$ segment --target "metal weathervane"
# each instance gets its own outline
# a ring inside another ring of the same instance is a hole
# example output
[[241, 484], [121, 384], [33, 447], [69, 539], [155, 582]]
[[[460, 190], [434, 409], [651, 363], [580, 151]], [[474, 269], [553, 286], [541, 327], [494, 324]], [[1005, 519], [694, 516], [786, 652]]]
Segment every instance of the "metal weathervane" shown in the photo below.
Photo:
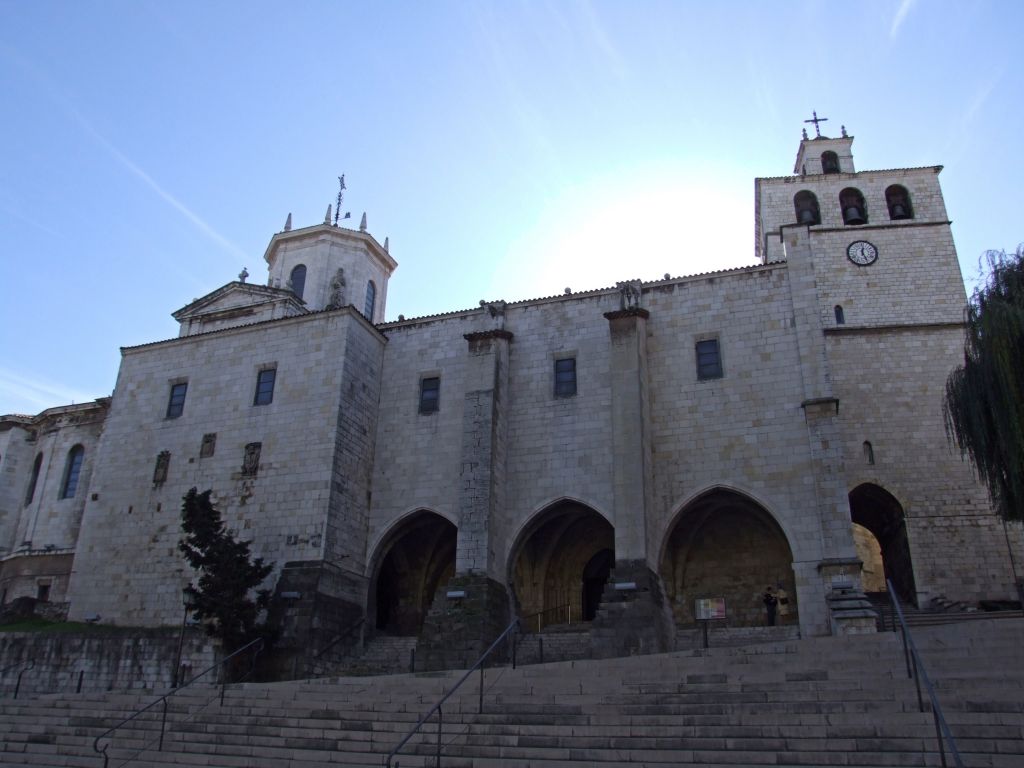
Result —
[[333, 222], [334, 226], [338, 226], [339, 219], [343, 200], [343, 193], [346, 188], [344, 177], [344, 173], [338, 177], [339, 183], [339, 192], [338, 190], [336, 205]]

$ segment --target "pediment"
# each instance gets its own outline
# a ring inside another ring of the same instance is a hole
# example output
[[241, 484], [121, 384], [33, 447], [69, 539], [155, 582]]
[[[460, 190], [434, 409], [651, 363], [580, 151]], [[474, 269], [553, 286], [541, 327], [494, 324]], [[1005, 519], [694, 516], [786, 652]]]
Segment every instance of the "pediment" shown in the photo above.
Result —
[[225, 316], [235, 312], [246, 313], [269, 304], [279, 304], [288, 305], [294, 315], [304, 312], [304, 302], [290, 290], [236, 281], [225, 285], [177, 310], [172, 315], [179, 323], [208, 315]]

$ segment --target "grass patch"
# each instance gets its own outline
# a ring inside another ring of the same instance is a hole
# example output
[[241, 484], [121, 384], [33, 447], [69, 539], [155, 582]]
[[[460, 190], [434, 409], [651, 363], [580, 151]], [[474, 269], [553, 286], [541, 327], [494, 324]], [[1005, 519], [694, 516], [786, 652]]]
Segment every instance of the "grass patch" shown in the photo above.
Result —
[[0, 625], [0, 633], [7, 632], [14, 632], [48, 634], [105, 635], [116, 635], [163, 634], [172, 630], [168, 628], [142, 628], [78, 622], [55, 622], [36, 617], [32, 617], [5, 624]]

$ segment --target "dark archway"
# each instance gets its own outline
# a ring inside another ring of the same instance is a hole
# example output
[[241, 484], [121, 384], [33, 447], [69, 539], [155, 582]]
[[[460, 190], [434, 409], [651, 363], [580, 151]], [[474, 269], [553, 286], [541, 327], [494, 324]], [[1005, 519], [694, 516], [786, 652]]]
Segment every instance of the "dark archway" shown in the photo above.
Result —
[[728, 626], [756, 626], [765, 624], [766, 614], [761, 598], [767, 586], [784, 588], [789, 596], [787, 611], [779, 616], [782, 623], [797, 622], [797, 606], [792, 553], [785, 534], [768, 511], [748, 497], [730, 490], [718, 489], [702, 495], [687, 505], [678, 515], [667, 540], [661, 562], [661, 574], [677, 625], [690, 625], [696, 621], [694, 602], [699, 599], [725, 598]]
[[600, 604], [603, 591], [614, 565], [614, 552], [610, 549], [603, 549], [593, 556], [584, 568], [582, 579], [582, 599], [581, 616], [583, 621], [593, 621]]
[[866, 483], [856, 487], [849, 495], [852, 522], [863, 527], [873, 535], [880, 547], [884, 576], [892, 582], [900, 599], [916, 605], [916, 587], [904, 512], [901, 505], [889, 492], [874, 484]]
[[561, 501], [540, 512], [521, 534], [510, 558], [510, 576], [516, 608], [526, 631], [534, 631], [548, 625], [592, 619], [600, 603], [600, 598], [614, 562], [614, 529], [606, 519], [590, 507], [571, 501]]
[[380, 547], [383, 554], [373, 584], [372, 604], [374, 611], [374, 625], [377, 630], [396, 635], [414, 635], [418, 634], [438, 588], [454, 575], [457, 530], [454, 525], [436, 513], [421, 511], [404, 520]]

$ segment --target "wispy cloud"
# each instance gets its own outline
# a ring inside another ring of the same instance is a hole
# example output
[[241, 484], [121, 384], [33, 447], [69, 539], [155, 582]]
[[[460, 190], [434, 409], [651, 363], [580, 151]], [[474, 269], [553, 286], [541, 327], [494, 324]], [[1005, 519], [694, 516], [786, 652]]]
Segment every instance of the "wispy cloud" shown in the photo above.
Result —
[[101, 134], [76, 110], [68, 105], [66, 107], [81, 127], [125, 168], [144, 183], [161, 198], [181, 214], [203, 233], [233, 255], [242, 259], [246, 259], [246, 254], [237, 246], [218, 232], [197, 214], [165, 189], [144, 170], [124, 154]]
[[31, 415], [47, 408], [74, 403], [90, 402], [100, 395], [85, 393], [65, 387], [29, 373], [23, 373], [0, 368], [0, 413], [27, 412]]
[[79, 126], [102, 147], [124, 168], [139, 179], [162, 199], [183, 216], [193, 225], [235, 258], [246, 259], [247, 255], [237, 246], [218, 232], [185, 204], [165, 189], [141, 167], [122, 152], [111, 142], [96, 130], [93, 126], [71, 103], [52, 79], [19, 53], [7, 46], [0, 45], [0, 53], [12, 61], [22, 70], [43, 86], [43, 90], [53, 102], [70, 115]]
[[896, 38], [900, 28], [908, 15], [917, 2], [917, 0], [901, 0], [900, 4], [892, 21], [890, 32], [890, 38]]
[[970, 142], [974, 141], [972, 130], [980, 114], [1005, 73], [1006, 69], [1005, 65], [996, 68], [985, 81], [978, 84], [975, 89], [972, 96], [961, 111], [957, 120], [951, 124], [942, 154], [948, 158], [947, 162], [951, 164], [961, 155]]
[[604, 25], [590, 2], [584, 1], [580, 6], [585, 20], [590, 30], [591, 41], [604, 56], [609, 69], [620, 83], [626, 81], [626, 64], [624, 58], [612, 41]]

